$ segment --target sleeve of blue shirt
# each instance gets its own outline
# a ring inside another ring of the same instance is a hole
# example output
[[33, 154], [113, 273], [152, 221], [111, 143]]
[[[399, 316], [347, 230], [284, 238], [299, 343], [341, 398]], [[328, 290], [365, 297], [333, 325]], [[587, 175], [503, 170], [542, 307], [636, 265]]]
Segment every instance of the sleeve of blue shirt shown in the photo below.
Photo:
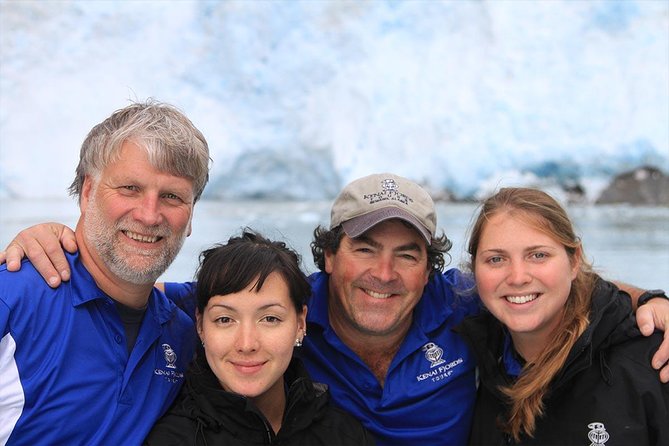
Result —
[[195, 317], [197, 305], [196, 292], [196, 282], [175, 283], [169, 282], [164, 283], [165, 294], [170, 301], [171, 301], [191, 317], [194, 322], [197, 318]]

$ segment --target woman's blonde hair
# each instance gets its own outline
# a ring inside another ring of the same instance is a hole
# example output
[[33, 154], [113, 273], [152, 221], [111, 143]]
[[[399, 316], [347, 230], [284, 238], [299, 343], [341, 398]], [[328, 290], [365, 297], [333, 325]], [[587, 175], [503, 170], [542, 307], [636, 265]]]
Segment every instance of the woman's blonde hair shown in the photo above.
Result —
[[570, 294], [564, 307], [561, 322], [554, 332], [553, 340], [536, 358], [525, 365], [517, 381], [512, 386], [503, 386], [500, 390], [509, 398], [509, 410], [505, 417], [500, 419], [500, 427], [518, 441], [522, 433], [533, 437], [537, 418], [543, 415], [545, 398], [551, 382], [563, 366], [570, 351], [579, 337], [588, 326], [591, 298], [596, 278], [591, 266], [585, 258], [580, 239], [575, 233], [573, 225], [566, 212], [555, 199], [540, 190], [525, 188], [504, 188], [484, 202], [472, 228], [468, 248], [471, 259], [471, 269], [475, 274], [476, 256], [482, 232], [490, 218], [496, 214], [507, 213], [519, 217], [526, 223], [543, 232], [564, 246], [572, 265], [579, 264], [576, 276], [572, 283]]

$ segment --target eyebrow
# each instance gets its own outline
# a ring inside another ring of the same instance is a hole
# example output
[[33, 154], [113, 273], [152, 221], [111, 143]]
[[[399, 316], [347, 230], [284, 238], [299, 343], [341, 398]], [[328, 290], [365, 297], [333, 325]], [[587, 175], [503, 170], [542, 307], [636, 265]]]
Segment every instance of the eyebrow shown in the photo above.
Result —
[[[524, 252], [538, 250], [536, 249], [553, 250], [557, 248], [553, 247], [547, 245], [535, 245], [524, 248], [523, 249]], [[488, 252], [503, 253], [507, 252], [507, 250], [502, 248], [487, 248], [489, 249], [484, 249], [480, 251], [483, 253]]]
[[536, 246], [531, 246], [525, 249], [528, 250], [547, 249], [547, 250], [556, 249], [556, 248], [551, 246], [545, 245], [534, 245]]
[[[421, 252], [421, 247], [415, 242], [411, 242], [404, 245], [399, 246], [394, 248], [393, 251], [396, 252], [412, 251]], [[381, 248], [382, 244], [370, 237], [363, 234], [357, 237], [352, 239], [354, 241], [366, 243], [376, 248]]]
[[[117, 174], [113, 174], [108, 176], [111, 181], [122, 185], [131, 184], [137, 185], [141, 187], [145, 187], [146, 183], [143, 178], [124, 171]], [[187, 185], [178, 185], [170, 184], [169, 186], [160, 188], [161, 193], [173, 193], [181, 196], [192, 192], [192, 187], [188, 187]], [[174, 176], [192, 182], [192, 181], [187, 178], [172, 174], [168, 172], [163, 172], [169, 175]]]
[[[279, 303], [271, 303], [263, 305], [257, 309], [261, 311], [274, 307], [278, 307], [283, 309], [287, 308], [285, 306]], [[218, 307], [226, 309], [230, 311], [236, 311], [238, 310], [234, 307], [229, 305], [218, 303], [220, 304], [212, 304], [211, 308]]]
[[481, 249], [480, 252], [482, 253], [486, 253], [491, 252], [498, 253], [505, 252], [505, 250], [498, 248], [490, 248], [486, 249]]

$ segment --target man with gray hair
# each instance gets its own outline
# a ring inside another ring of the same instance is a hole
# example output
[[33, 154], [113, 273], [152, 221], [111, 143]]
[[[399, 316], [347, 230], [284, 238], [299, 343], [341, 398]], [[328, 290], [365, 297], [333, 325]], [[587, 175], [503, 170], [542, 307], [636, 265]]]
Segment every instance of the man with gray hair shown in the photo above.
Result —
[[82, 145], [76, 177], [69, 190], [79, 200], [80, 216], [74, 233], [79, 253], [66, 255], [72, 278], [67, 285], [51, 289], [28, 261], [18, 273], [10, 274], [3, 265], [0, 272], [0, 444], [139, 444], [179, 391], [185, 369], [193, 357], [194, 339], [193, 320], [152, 285], [172, 262], [190, 233], [194, 205], [208, 180], [209, 152], [205, 137], [180, 111], [169, 105], [151, 101], [133, 104], [118, 111], [92, 129]]

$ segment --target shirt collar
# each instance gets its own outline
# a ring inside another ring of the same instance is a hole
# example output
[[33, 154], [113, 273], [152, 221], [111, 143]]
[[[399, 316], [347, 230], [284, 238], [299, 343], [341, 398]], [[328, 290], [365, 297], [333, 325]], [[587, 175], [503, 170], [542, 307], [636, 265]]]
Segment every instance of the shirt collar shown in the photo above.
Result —
[[[67, 253], [66, 256], [72, 272], [73, 279], [60, 286], [70, 286], [72, 290], [72, 302], [75, 307], [97, 299], [102, 299], [114, 303], [113, 299], [110, 297], [99, 288], [89, 271], [85, 268], [78, 252], [74, 254]], [[154, 287], [151, 292], [147, 306], [147, 312], [154, 314], [158, 323], [163, 323], [171, 319], [172, 314], [177, 307], [166, 297], [164, 293]]]
[[111, 299], [101, 290], [100, 290], [92, 276], [85, 267], [78, 252], [71, 254], [65, 253], [72, 272], [70, 281], [64, 283], [60, 286], [69, 286], [72, 290], [72, 301], [74, 306], [79, 306], [96, 299]]
[[502, 358], [505, 369], [508, 375], [515, 377], [519, 376], [522, 370], [522, 366], [515, 351], [511, 337], [508, 331], [504, 328], [504, 337], [503, 356]]

